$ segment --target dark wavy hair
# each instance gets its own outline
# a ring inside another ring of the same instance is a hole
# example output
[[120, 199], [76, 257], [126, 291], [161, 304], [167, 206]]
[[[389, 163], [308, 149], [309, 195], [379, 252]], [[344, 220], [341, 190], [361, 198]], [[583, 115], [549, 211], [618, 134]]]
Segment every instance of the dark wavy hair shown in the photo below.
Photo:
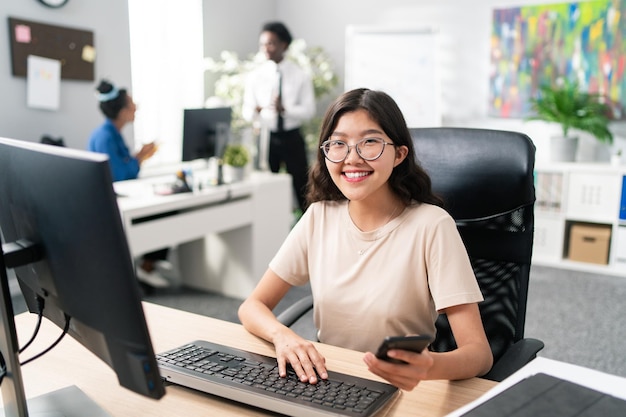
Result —
[[[388, 181], [392, 191], [407, 205], [414, 201], [444, 206], [442, 199], [433, 193], [430, 177], [416, 161], [415, 152], [412, 139], [401, 111], [394, 100], [387, 94], [381, 91], [375, 91], [364, 88], [359, 88], [344, 93], [333, 102], [326, 111], [322, 124], [318, 147], [331, 136], [340, 118], [347, 113], [362, 109], [368, 112], [369, 116], [380, 126], [388, 137], [398, 146], [404, 146], [408, 147], [408, 153], [404, 161], [394, 168]], [[317, 153], [317, 159], [309, 174], [307, 199], [309, 204], [318, 201], [339, 201], [347, 199], [334, 183], [326, 166], [323, 150], [319, 149]]]
[[[127, 89], [119, 89], [119, 93], [116, 97], [106, 101], [100, 101], [99, 104], [100, 109], [107, 118], [112, 120], [116, 119], [122, 109], [127, 106], [128, 102], [127, 97]], [[115, 87], [113, 84], [106, 80], [101, 80], [97, 88], [97, 91], [102, 94], [110, 93]]]

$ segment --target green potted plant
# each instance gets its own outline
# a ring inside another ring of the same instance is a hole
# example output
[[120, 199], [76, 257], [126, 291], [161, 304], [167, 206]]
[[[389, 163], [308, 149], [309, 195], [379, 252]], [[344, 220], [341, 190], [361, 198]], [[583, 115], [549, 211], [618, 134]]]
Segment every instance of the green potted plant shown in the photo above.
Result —
[[560, 124], [562, 135], [551, 137], [551, 156], [553, 161], [575, 161], [578, 144], [578, 137], [571, 133], [570, 130], [577, 130], [589, 133], [597, 139], [602, 144], [613, 144], [613, 135], [608, 128], [610, 108], [603, 100], [602, 96], [596, 93], [582, 92], [578, 83], [567, 79], [563, 79], [555, 85], [543, 84], [539, 89], [539, 94], [530, 100], [531, 107], [535, 114], [527, 118], [527, 120], [539, 120], [547, 122]]
[[245, 176], [245, 167], [250, 160], [250, 155], [247, 148], [242, 144], [230, 144], [226, 146], [222, 160], [224, 181], [229, 182], [242, 181]]

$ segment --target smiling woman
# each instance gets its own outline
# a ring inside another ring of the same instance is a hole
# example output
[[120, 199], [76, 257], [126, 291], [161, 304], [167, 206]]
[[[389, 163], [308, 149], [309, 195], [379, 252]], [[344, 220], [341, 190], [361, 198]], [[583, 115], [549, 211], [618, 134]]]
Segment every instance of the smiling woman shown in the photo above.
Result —
[[[310, 284], [314, 301], [314, 318], [320, 342], [366, 352], [362, 358], [371, 372], [405, 390], [411, 390], [423, 379], [462, 379], [484, 374], [491, 368], [492, 356], [481, 321], [477, 303], [482, 301], [482, 296], [454, 220], [441, 206], [441, 201], [433, 194], [429, 175], [417, 164], [412, 139], [403, 116], [396, 102], [384, 92], [365, 89], [356, 89], [344, 93], [330, 105], [323, 119], [317, 160], [310, 174], [308, 200], [310, 206], [292, 230], [254, 291], [239, 309], [240, 320], [249, 331], [274, 344], [281, 375], [291, 365], [302, 381], [316, 382], [327, 377], [325, 359], [313, 344], [279, 322], [272, 311], [292, 286]], [[374, 353], [384, 337], [414, 334], [431, 335], [435, 334], [435, 321], [439, 312], [447, 313], [458, 348], [451, 352], [437, 353], [424, 350], [422, 354], [399, 348], [389, 350], [388, 356], [407, 363], [399, 364], [377, 358]]]

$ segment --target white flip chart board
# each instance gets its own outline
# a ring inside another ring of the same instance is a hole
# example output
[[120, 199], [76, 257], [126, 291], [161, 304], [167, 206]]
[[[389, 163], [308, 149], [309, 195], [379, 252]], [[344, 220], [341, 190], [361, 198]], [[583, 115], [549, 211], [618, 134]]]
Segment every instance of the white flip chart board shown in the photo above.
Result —
[[438, 70], [438, 48], [436, 31], [428, 28], [395, 28], [371, 26], [347, 26], [346, 31], [345, 74], [345, 91], [362, 87], [384, 91], [394, 98], [403, 113], [409, 127], [432, 127], [441, 125], [441, 93]]

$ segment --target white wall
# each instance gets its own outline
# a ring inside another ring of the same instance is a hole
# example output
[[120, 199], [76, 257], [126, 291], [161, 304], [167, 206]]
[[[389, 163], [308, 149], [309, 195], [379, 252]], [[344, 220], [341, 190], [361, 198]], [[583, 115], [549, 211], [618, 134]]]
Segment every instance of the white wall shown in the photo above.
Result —
[[[127, 0], [70, 0], [67, 5], [59, 9], [48, 8], [33, 0], [2, 0], [0, 4], [0, 93], [2, 97], [0, 101], [0, 136], [32, 141], [38, 141], [43, 134], [64, 137], [68, 146], [82, 149], [86, 148], [89, 135], [104, 119], [99, 110], [94, 95], [95, 87], [98, 80], [105, 76], [121, 86], [131, 87], [130, 57]], [[8, 16], [49, 24], [94, 31], [94, 41], [97, 53], [95, 64], [95, 81], [62, 80], [60, 95], [60, 109], [56, 111], [33, 109], [26, 107], [26, 78], [11, 76], [10, 51], [8, 36]], [[125, 129], [124, 134], [128, 141], [133, 141], [132, 129]]]
[[[558, 132], [558, 128], [538, 122], [526, 123], [518, 119], [500, 119], [488, 117], [489, 87], [489, 57], [492, 11], [496, 8], [548, 3], [564, 3], [568, 1], [504, 0], [387, 0], [383, 2], [376, 0], [314, 0], [308, 1], [278, 0], [278, 17], [287, 23], [296, 36], [306, 39], [309, 44], [323, 46], [332, 57], [343, 82], [344, 62], [345, 27], [350, 24], [361, 25], [389, 25], [436, 28], [440, 35], [440, 57], [443, 124], [449, 126], [468, 126], [525, 131], [534, 141], [538, 149], [537, 160], [547, 159], [547, 143], [550, 135]], [[626, 149], [626, 127], [621, 123], [611, 126], [617, 136], [616, 145]], [[584, 137], [583, 146], [590, 146], [595, 143], [592, 139]]]
[[[532, 0], [439, 0], [387, 0], [383, 2], [376, 0], [228, 0], [203, 0], [205, 56], [217, 57], [221, 49], [235, 50], [242, 56], [257, 51], [259, 27], [267, 20], [278, 19], [286, 22], [295, 37], [304, 39], [311, 45], [320, 45], [329, 53], [343, 82], [345, 27], [351, 24], [411, 25], [433, 27], [439, 29], [441, 48], [442, 113], [445, 125], [479, 126], [527, 131], [539, 148], [538, 159], [545, 157], [543, 149], [551, 128], [539, 123], [524, 123], [519, 120], [488, 118], [489, 41], [492, 9], [540, 3]], [[96, 80], [106, 76], [121, 85], [131, 87], [127, 0], [72, 0], [61, 10], [46, 9], [34, 0], [12, 1], [0, 2], [0, 15], [5, 21], [0, 44], [0, 90], [5, 98], [0, 104], [0, 135], [36, 141], [43, 133], [64, 136], [71, 147], [85, 148], [88, 135], [102, 120], [93, 97], [93, 83], [78, 81], [63, 81], [61, 91], [61, 108], [57, 113], [26, 108], [26, 79], [10, 76], [6, 17], [11, 16], [93, 30], [98, 54], [96, 61]], [[619, 136], [626, 136], [624, 124], [617, 124], [612, 127]], [[212, 92], [210, 77], [204, 76], [208, 83], [204, 90], [207, 98]], [[617, 144], [626, 148], [626, 140], [618, 136]], [[123, 134], [130, 141], [133, 135], [129, 127]]]
[[[276, 19], [277, 11], [276, 0], [203, 0], [204, 38], [204, 49], [205, 57], [211, 57], [217, 60], [222, 51], [227, 50], [236, 52], [241, 59], [258, 50], [258, 40], [261, 27], [264, 22]], [[207, 98], [212, 96], [214, 91], [213, 85], [218, 76], [207, 72], [205, 76], [205, 94]]]
[[[547, 143], [549, 136], [558, 132], [558, 127], [538, 122], [529, 123], [518, 119], [502, 119], [488, 117], [491, 19], [493, 9], [540, 3], [533, 0], [502, 1], [492, 0], [449, 0], [436, 2], [431, 0], [387, 0], [383, 3], [377, 0], [297, 0], [269, 0], [265, 3], [242, 0], [226, 4], [217, 0], [204, 0], [205, 10], [205, 55], [216, 58], [223, 49], [233, 50], [244, 56], [257, 50], [258, 28], [267, 20], [275, 18], [286, 23], [295, 38], [304, 38], [309, 45], [322, 46], [334, 61], [340, 80], [337, 94], [343, 90], [345, 51], [345, 30], [348, 25], [373, 25], [435, 28], [439, 34], [440, 79], [442, 96], [441, 103], [443, 122], [444, 126], [468, 126], [523, 131], [533, 139], [537, 147], [537, 160], [548, 159]], [[206, 94], [211, 95], [213, 78], [206, 77]], [[242, 18], [238, 12], [241, 7], [255, 9]], [[593, 146], [593, 139], [583, 137], [583, 145]], [[327, 103], [322, 103], [317, 110], [322, 113]], [[542, 3], [560, 3], [564, 1], [547, 0]], [[207, 16], [210, 12], [214, 13], [211, 22]], [[272, 14], [273, 2], [276, 12]], [[617, 138], [618, 145], [622, 139]]]

